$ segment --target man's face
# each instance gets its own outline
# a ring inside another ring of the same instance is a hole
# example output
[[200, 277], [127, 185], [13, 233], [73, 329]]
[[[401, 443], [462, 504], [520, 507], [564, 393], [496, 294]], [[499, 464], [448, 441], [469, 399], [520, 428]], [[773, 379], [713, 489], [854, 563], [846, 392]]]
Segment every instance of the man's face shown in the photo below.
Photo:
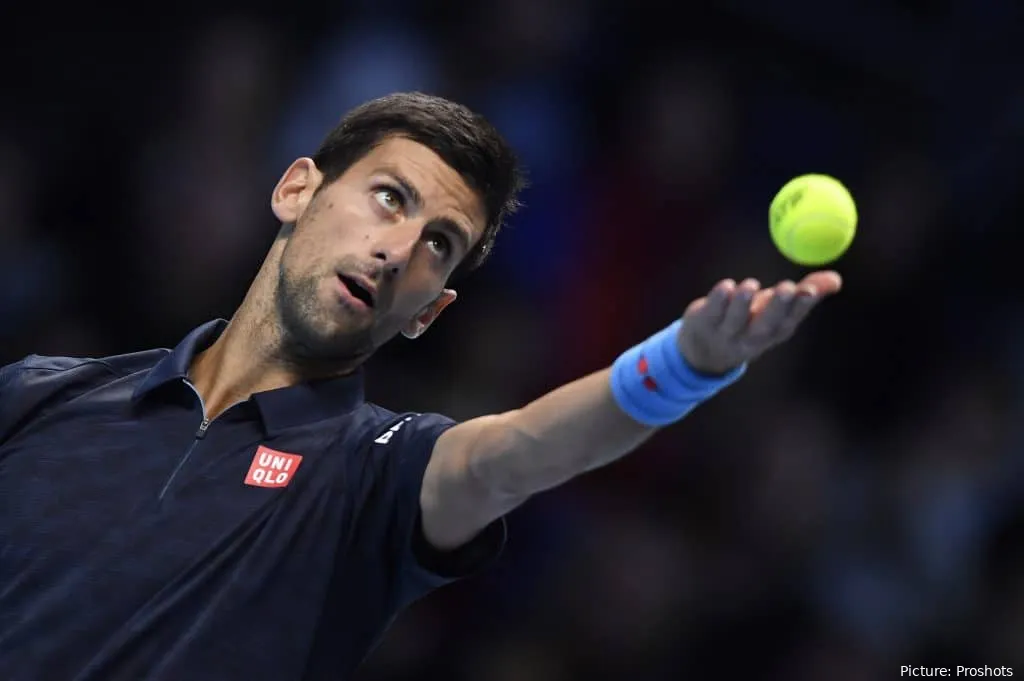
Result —
[[286, 352], [296, 361], [327, 363], [350, 360], [368, 354], [401, 331], [415, 335], [421, 333], [456, 295], [443, 287], [447, 279], [485, 231], [485, 214], [481, 199], [456, 172], [429, 148], [401, 137], [391, 137], [381, 143], [334, 182], [321, 186], [322, 176], [309, 159], [297, 160], [287, 171], [275, 191], [272, 205], [279, 220], [296, 223], [281, 256], [276, 304]]

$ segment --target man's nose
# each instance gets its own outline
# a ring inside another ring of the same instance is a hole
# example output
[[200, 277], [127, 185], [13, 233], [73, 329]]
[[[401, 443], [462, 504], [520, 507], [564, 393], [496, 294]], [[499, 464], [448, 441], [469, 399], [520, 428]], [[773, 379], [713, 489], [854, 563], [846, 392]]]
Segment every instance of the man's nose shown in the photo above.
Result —
[[381, 233], [374, 245], [372, 254], [375, 259], [381, 261], [385, 274], [392, 276], [401, 273], [407, 265], [421, 236], [422, 227], [417, 220], [404, 220], [399, 224], [391, 226]]

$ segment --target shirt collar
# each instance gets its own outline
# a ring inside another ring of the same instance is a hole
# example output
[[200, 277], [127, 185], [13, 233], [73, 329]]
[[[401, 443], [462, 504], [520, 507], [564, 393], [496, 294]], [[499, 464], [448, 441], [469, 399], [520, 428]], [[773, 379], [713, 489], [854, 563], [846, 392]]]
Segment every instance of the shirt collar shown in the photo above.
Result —
[[218, 319], [203, 324], [190, 332], [183, 340], [151, 369], [145, 379], [136, 389], [133, 394], [133, 400], [139, 400], [158, 388], [171, 382], [187, 380], [192, 358], [213, 344], [227, 326], [227, 320]]
[[[272, 436], [285, 429], [337, 416], [353, 411], [364, 402], [364, 373], [361, 367], [352, 373], [341, 377], [310, 381], [254, 394], [251, 398], [258, 408], [268, 436]], [[228, 325], [226, 320], [218, 319], [206, 323], [193, 330], [172, 350], [154, 366], [133, 394], [133, 400], [140, 400], [161, 386], [176, 381], [186, 381], [193, 358], [212, 344]]]

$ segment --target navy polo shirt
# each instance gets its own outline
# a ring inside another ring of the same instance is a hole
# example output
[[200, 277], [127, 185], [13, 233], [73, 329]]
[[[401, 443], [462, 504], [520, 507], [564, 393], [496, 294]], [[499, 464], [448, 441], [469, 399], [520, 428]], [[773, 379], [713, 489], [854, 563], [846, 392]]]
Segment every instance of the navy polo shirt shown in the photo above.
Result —
[[504, 522], [495, 523], [464, 548], [443, 555], [427, 547], [419, 524], [419, 492], [435, 439], [454, 423], [441, 415], [391, 412], [363, 400], [361, 374], [258, 393], [206, 424], [200, 399], [186, 378], [192, 357], [215, 340], [227, 323], [221, 320], [198, 327], [172, 351], [155, 350], [95, 360], [32, 356], [0, 370], [0, 680], [63, 681], [335, 681], [349, 677], [400, 609], [437, 586], [476, 570], [496, 555], [504, 541]]

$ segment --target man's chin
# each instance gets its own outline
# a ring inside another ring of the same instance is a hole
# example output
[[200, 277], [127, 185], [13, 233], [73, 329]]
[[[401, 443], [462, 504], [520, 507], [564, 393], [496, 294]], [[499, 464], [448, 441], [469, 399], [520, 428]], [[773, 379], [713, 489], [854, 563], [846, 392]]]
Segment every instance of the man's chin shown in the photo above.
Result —
[[368, 357], [374, 349], [370, 332], [371, 328], [367, 326], [352, 328], [342, 324], [336, 324], [330, 329], [313, 328], [307, 325], [286, 325], [283, 336], [283, 351], [287, 359], [298, 364], [313, 364], [317, 365], [344, 364], [360, 361]]
[[282, 342], [281, 351], [284, 361], [315, 369], [317, 373], [330, 372], [336, 364], [340, 368], [362, 360], [374, 351], [374, 316], [371, 311], [350, 309], [347, 305], [338, 305], [333, 299], [323, 300], [313, 279], [304, 284], [289, 286], [283, 282], [277, 293], [277, 315], [281, 330]]

